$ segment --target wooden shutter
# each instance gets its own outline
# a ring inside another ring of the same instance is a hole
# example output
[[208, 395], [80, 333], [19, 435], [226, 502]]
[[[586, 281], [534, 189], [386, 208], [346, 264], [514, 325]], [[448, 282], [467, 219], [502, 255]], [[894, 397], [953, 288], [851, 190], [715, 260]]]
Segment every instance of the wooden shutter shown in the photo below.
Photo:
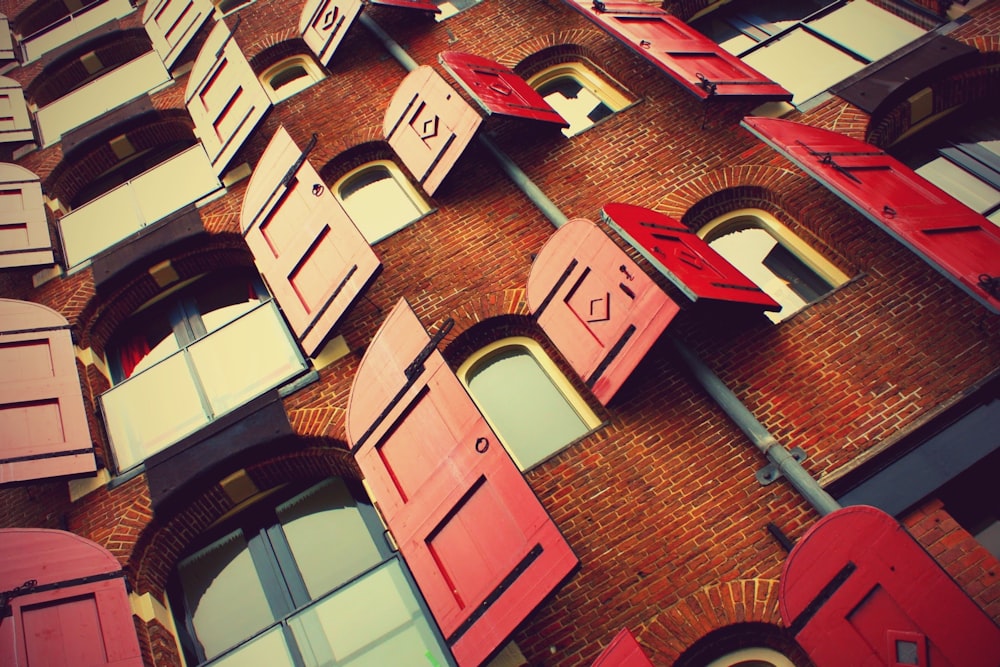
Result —
[[346, 418], [348, 437], [375, 501], [459, 665], [480, 665], [575, 567], [577, 559], [458, 380], [407, 303], [400, 300], [368, 347], [352, 385]]
[[320, 179], [318, 174], [284, 128], [280, 127], [267, 147], [248, 184], [241, 214], [242, 228], [259, 270], [306, 353], [314, 356], [339, 320], [379, 270], [380, 262], [364, 237]]
[[623, 628], [592, 665], [592, 667], [654, 667], [629, 629]]
[[620, 203], [609, 203], [602, 208], [602, 219], [619, 233], [692, 301], [704, 300], [746, 304], [770, 311], [780, 310], [781, 306], [699, 237], [673, 218], [639, 206]]
[[7, 667], [66, 667], [89, 666], [142, 667], [143, 664], [121, 566], [109, 552], [93, 542], [64, 531], [41, 529], [0, 529], [0, 596], [10, 607], [0, 610], [0, 663]]
[[215, 7], [210, 0], [156, 0], [148, 3], [145, 8], [142, 20], [154, 48], [168, 69], [176, 63], [187, 45], [191, 43], [199, 29], [213, 13]]
[[638, 54], [658, 67], [691, 93], [702, 99], [716, 97], [739, 98], [750, 97], [761, 100], [791, 100], [792, 94], [754, 69], [684, 22], [653, 5], [637, 2], [591, 2], [583, 0], [567, 0], [568, 3]]
[[12, 79], [0, 76], [0, 142], [25, 142], [35, 140], [22, 87], [19, 83]]
[[215, 170], [220, 175], [270, 108], [270, 100], [225, 23], [220, 20], [210, 34], [196, 59], [191, 72], [185, 96], [187, 108], [196, 126], [200, 138]]
[[17, 165], [0, 162], [0, 268], [35, 266], [54, 263], [53, 249], [46, 216], [40, 180], [34, 173]]
[[541, 95], [510, 69], [483, 57], [471, 54], [450, 51], [439, 54], [440, 62], [453, 77], [482, 107], [489, 114], [496, 113], [556, 124], [562, 127], [570, 127], [568, 123], [547, 103]]
[[0, 13], [0, 61], [11, 61], [16, 59], [13, 37], [10, 28], [9, 19], [4, 15]]
[[322, 65], [328, 66], [334, 53], [346, 35], [347, 31], [360, 14], [363, 7], [363, 0], [306, 0], [300, 15], [298, 32]]
[[741, 124], [808, 173], [995, 313], [1000, 313], [1000, 294], [990, 293], [982, 277], [1000, 279], [1000, 228], [877, 147], [831, 131], [779, 119], [746, 117]]
[[483, 118], [431, 67], [424, 65], [410, 72], [400, 84], [389, 103], [383, 122], [383, 134], [390, 145], [428, 194], [432, 195], [459, 158], [474, 135]]
[[527, 298], [530, 309], [548, 336], [602, 404], [608, 403], [680, 309], [602, 230], [588, 220], [574, 219], [565, 224], [544, 245], [532, 265], [527, 283]]
[[428, 12], [436, 14], [441, 12], [440, 8], [430, 0], [369, 0], [372, 4], [384, 6]]
[[5, 483], [95, 472], [96, 465], [68, 323], [61, 315], [42, 305], [0, 298], [0, 391], [0, 483]]
[[921, 667], [995, 667], [1000, 656], [1000, 630], [896, 520], [876, 507], [856, 506], [838, 510], [821, 519], [796, 544], [785, 563], [779, 589], [779, 608], [785, 624], [818, 667], [849, 665], [917, 665]]

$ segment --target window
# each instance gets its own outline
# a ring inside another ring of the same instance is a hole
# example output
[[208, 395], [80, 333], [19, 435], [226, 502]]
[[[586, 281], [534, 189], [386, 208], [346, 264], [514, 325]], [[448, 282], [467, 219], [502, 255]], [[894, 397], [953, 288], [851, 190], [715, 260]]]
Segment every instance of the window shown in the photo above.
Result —
[[706, 667], [795, 667], [793, 663], [785, 656], [771, 649], [761, 648], [745, 648], [728, 654], [710, 662]]
[[865, 0], [826, 2], [822, 0], [737, 0], [692, 22], [692, 26], [766, 76], [779, 83], [793, 94], [793, 104], [798, 105], [821, 93], [840, 81], [919, 37], [925, 30]]
[[389, 236], [419, 219], [430, 211], [430, 207], [394, 163], [383, 160], [368, 163], [352, 171], [337, 181], [333, 188], [336, 197], [368, 242], [372, 244]]
[[236, 11], [241, 8], [253, 2], [255, 0], [215, 0], [215, 4], [219, 13], [224, 14]]
[[1000, 494], [995, 493], [995, 482], [1000, 471], [1000, 449], [989, 455], [949, 482], [940, 491], [940, 497], [947, 512], [984, 547], [996, 557], [1000, 559]]
[[482, 0], [432, 0], [435, 5], [440, 9], [440, 13], [436, 14], [435, 18], [438, 22], [444, 20], [478, 4]]
[[818, 254], [771, 215], [761, 210], [745, 209], [714, 220], [700, 230], [699, 234], [720, 254], [782, 306], [780, 311], [765, 313], [772, 321], [778, 322], [788, 318], [807, 304], [817, 300], [848, 280], [847, 276]]
[[188, 664], [292, 666], [346, 664], [364, 666], [423, 664], [449, 664], [448, 654], [416, 594], [406, 570], [382, 537], [383, 527], [361, 488], [334, 477], [307, 488], [280, 489], [213, 528], [178, 564], [168, 591]]
[[265, 89], [272, 102], [277, 103], [311, 86], [324, 78], [323, 72], [319, 68], [310, 58], [303, 56], [294, 56], [283, 60], [267, 69], [260, 77]]
[[529, 469], [598, 426], [599, 420], [539, 345], [529, 338], [515, 337], [500, 340], [477, 351], [459, 369], [458, 373], [473, 399], [521, 469]]
[[631, 101], [591, 69], [581, 63], [565, 63], [548, 68], [528, 79], [528, 83], [571, 125], [562, 132], [567, 136], [573, 136], [582, 132], [601, 120], [626, 107]]

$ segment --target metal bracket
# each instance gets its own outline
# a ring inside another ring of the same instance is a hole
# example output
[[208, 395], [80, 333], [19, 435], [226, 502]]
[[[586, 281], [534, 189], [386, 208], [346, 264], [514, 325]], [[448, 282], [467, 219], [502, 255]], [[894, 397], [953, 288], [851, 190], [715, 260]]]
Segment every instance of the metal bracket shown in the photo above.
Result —
[[[758, 470], [755, 474], [756, 479], [762, 486], [766, 486], [778, 480], [783, 476], [781, 472], [775, 464], [771, 463]], [[802, 463], [807, 457], [806, 451], [799, 447], [795, 447], [788, 451], [796, 462]]]

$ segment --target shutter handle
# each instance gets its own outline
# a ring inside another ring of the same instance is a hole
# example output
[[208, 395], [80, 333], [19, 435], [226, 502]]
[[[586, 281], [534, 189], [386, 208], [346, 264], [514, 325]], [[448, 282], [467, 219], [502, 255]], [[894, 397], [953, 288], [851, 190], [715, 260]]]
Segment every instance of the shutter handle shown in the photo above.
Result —
[[476, 451], [481, 454], [486, 453], [489, 448], [489, 441], [484, 437], [480, 437], [476, 439], [475, 447]]

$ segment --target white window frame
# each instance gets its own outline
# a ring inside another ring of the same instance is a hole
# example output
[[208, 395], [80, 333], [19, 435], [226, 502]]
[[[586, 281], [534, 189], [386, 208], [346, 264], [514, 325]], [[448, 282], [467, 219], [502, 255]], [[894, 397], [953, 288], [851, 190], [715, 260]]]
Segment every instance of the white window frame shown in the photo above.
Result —
[[605, 74], [597, 72], [578, 60], [554, 65], [546, 68], [528, 78], [527, 83], [536, 90], [545, 85], [563, 78], [570, 78], [574, 80], [611, 110], [611, 114], [606, 117], [588, 124], [574, 126], [571, 118], [565, 118], [572, 125], [561, 132], [568, 137], [576, 136], [627, 108], [634, 102], [619, 90], [620, 86], [613, 84]]
[[[351, 218], [368, 242], [372, 245], [415, 223], [431, 212], [432, 208], [417, 188], [413, 186], [396, 164], [389, 160], [374, 160], [357, 167], [338, 179], [331, 188], [332, 193]], [[382, 169], [386, 170], [394, 184], [413, 205], [417, 212], [415, 216], [386, 231], [382, 229], [372, 230], [364, 218], [355, 211], [349, 202], [350, 196], [345, 197], [342, 193], [344, 189], [369, 172]]]
[[[306, 55], [295, 55], [284, 59], [267, 68], [259, 77], [266, 93], [273, 103], [277, 103], [291, 97], [324, 79], [325, 75], [322, 70], [312, 58]], [[275, 87], [273, 81], [278, 75], [297, 67], [304, 71], [303, 75], [290, 80], [282, 85]]]

